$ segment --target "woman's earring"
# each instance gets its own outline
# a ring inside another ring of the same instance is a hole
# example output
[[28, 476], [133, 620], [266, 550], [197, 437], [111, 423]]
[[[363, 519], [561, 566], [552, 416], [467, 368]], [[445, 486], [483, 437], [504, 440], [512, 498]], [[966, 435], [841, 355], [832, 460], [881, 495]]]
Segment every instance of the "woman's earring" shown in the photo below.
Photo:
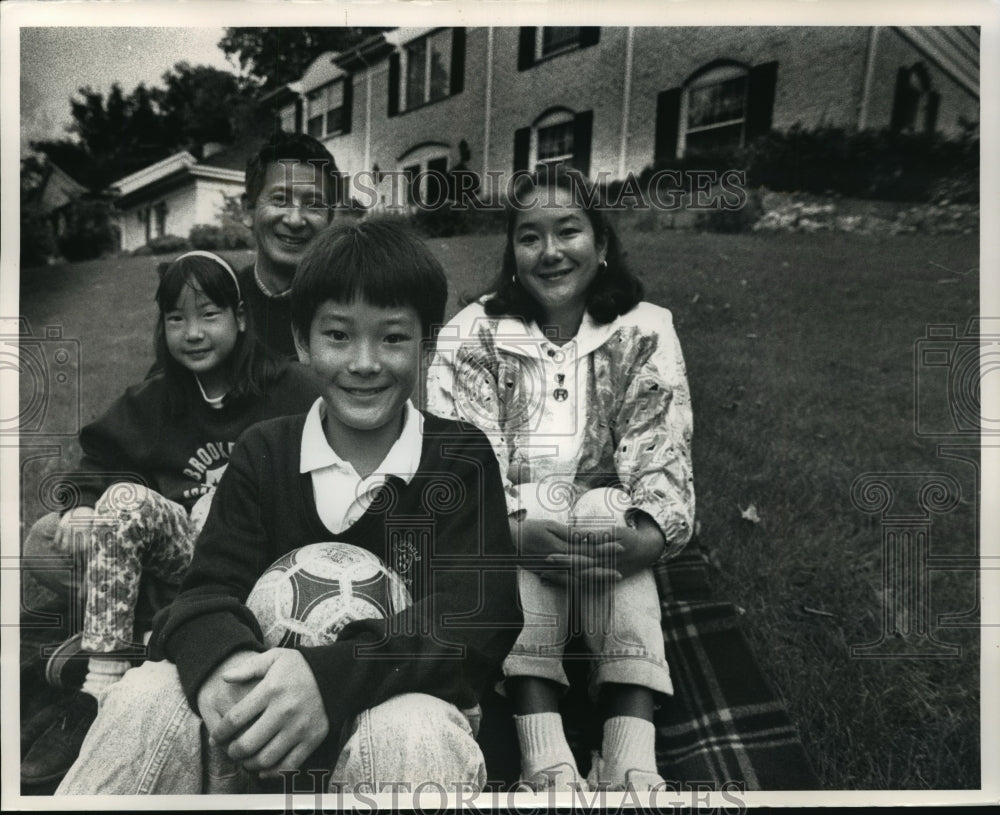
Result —
[[517, 285], [517, 279], [516, 274], [512, 274], [511, 278], [512, 282], [513, 285]]
[[602, 259], [599, 263], [599, 267], [603, 269], [607, 269], [608, 265], [608, 264], [606, 259]]

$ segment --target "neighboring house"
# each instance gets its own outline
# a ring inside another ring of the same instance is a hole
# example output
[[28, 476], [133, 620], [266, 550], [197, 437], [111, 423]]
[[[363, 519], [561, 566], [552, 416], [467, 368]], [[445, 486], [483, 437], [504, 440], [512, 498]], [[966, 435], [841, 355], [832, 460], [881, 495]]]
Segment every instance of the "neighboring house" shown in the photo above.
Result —
[[57, 239], [66, 233], [73, 220], [73, 205], [77, 199], [90, 196], [89, 190], [48, 159], [45, 164], [44, 176], [40, 182], [31, 192], [25, 202], [36, 206], [41, 213], [49, 220], [52, 228], [52, 235]]
[[570, 162], [595, 179], [600, 172], [614, 179], [701, 148], [741, 146], [758, 134], [799, 124], [837, 126], [849, 130], [886, 128], [957, 135], [965, 122], [979, 122], [979, 29], [974, 27], [785, 27], [683, 27], [401, 28], [375, 36], [349, 52], [319, 56], [299, 80], [273, 92], [264, 100], [284, 129], [313, 133], [331, 149], [340, 170], [366, 182], [390, 171], [409, 171], [410, 182], [384, 178], [377, 186], [380, 206], [433, 200], [442, 193], [426, 170], [450, 170], [460, 161], [490, 184], [504, 183], [511, 172], [543, 162]]
[[122, 251], [132, 251], [149, 243], [151, 239], [168, 235], [187, 238], [192, 227], [199, 224], [219, 224], [226, 198], [241, 196], [244, 186], [244, 169], [250, 148], [223, 149], [198, 161], [190, 152], [182, 151], [116, 181], [112, 186], [118, 195], [116, 203]]

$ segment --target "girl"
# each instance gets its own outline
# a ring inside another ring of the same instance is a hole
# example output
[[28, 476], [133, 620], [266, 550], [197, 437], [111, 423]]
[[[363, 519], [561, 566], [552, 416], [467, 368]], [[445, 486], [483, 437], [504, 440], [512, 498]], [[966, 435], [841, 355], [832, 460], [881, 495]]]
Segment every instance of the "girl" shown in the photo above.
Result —
[[70, 697], [61, 718], [41, 734], [22, 761], [22, 779], [29, 783], [57, 779], [72, 762], [93, 719], [101, 692], [120, 678], [145, 648], [134, 640], [147, 627], [134, 624], [141, 586], [161, 590], [154, 607], [176, 593], [216, 484], [225, 469], [235, 440], [249, 425], [273, 417], [306, 412], [319, 393], [311, 376], [299, 365], [276, 360], [255, 337], [235, 273], [225, 260], [209, 252], [193, 251], [179, 257], [164, 270], [156, 294], [159, 316], [154, 337], [159, 371], [126, 391], [101, 418], [84, 428], [80, 436], [82, 458], [79, 470], [70, 480], [81, 504], [60, 517], [54, 513], [36, 522], [25, 544], [25, 556], [70, 558], [82, 585], [54, 580], [52, 571], [32, 571], [34, 577], [63, 595], [75, 589], [85, 601], [82, 632], [58, 648], [47, 664], [46, 677], [54, 685], [67, 684], [63, 670], [80, 651], [89, 655], [82, 692]]
[[[656, 693], [672, 693], [659, 622], [659, 604], [651, 566], [680, 552], [692, 534], [694, 499], [690, 453], [692, 419], [684, 363], [669, 311], [642, 301], [642, 287], [624, 266], [616, 235], [598, 208], [590, 185], [576, 172], [544, 168], [516, 182], [507, 212], [507, 242], [500, 275], [487, 295], [467, 306], [442, 330], [428, 380], [428, 408], [476, 424], [491, 437], [505, 478], [512, 535], [524, 558], [519, 583], [526, 627], [504, 665], [505, 691], [515, 706], [524, 782], [538, 789], [566, 790], [578, 786], [648, 789], [662, 781], [656, 770], [652, 717]], [[557, 709], [567, 679], [562, 667], [563, 647], [572, 633], [581, 633], [595, 658], [589, 689], [606, 707], [602, 749], [584, 783], [568, 745]], [[590, 509], [571, 511], [583, 494]], [[594, 490], [605, 510], [594, 513]]]

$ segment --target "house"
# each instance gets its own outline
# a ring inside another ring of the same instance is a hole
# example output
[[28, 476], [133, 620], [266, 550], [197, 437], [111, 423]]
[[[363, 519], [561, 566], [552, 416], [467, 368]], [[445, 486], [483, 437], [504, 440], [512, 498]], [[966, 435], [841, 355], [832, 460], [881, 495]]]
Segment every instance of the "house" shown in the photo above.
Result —
[[199, 224], [218, 224], [227, 198], [240, 197], [244, 188], [244, 169], [251, 147], [242, 146], [214, 151], [209, 147], [205, 151], [206, 157], [199, 161], [188, 151], [179, 152], [116, 181], [113, 187], [118, 196], [116, 203], [122, 251], [132, 251], [147, 244], [152, 239], [168, 235], [187, 237], [192, 227]]
[[956, 135], [979, 118], [979, 29], [974, 27], [631, 27], [399, 28], [373, 37], [347, 53], [320, 55], [298, 81], [272, 93], [265, 101], [284, 129], [311, 133], [324, 142], [353, 183], [352, 194], [379, 208], [434, 202], [443, 195], [439, 175], [460, 165], [479, 173], [485, 189], [501, 187], [512, 172], [542, 163], [570, 162], [592, 178], [622, 178], [664, 160], [675, 159], [704, 148], [737, 147], [767, 130], [828, 125], [852, 130], [885, 128]]
[[52, 229], [52, 235], [57, 239], [66, 233], [73, 220], [73, 206], [78, 199], [90, 196], [90, 191], [51, 161], [46, 161], [44, 169], [44, 173], [40, 181], [31, 191], [25, 201], [26, 204], [33, 205], [48, 219]]

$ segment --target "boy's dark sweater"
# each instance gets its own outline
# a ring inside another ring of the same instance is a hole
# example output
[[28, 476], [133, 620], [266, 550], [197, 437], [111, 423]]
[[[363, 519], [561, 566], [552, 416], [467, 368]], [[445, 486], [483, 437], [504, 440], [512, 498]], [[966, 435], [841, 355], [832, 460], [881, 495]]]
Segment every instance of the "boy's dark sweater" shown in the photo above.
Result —
[[465, 709], [474, 705], [499, 674], [499, 670], [522, 625], [513, 549], [498, 466], [488, 440], [479, 431], [460, 429], [459, 424], [425, 414], [423, 446], [419, 470], [409, 485], [392, 475], [364, 516], [338, 536], [328, 531], [317, 514], [310, 473], [299, 473], [304, 416], [283, 418], [257, 425], [241, 437], [221, 482], [178, 599], [157, 618], [152, 641], [153, 657], [173, 660], [189, 703], [197, 711], [197, 692], [214, 669], [235, 651], [264, 651], [259, 626], [243, 603], [259, 576], [281, 555], [306, 544], [337, 539], [372, 551], [407, 582], [414, 605], [389, 619], [350, 622], [333, 645], [299, 648], [314, 673], [334, 735], [357, 714], [403, 692], [429, 693]]
[[168, 383], [163, 372], [153, 374], [143, 382], [129, 388], [99, 419], [83, 428], [80, 435], [82, 454], [79, 470], [67, 478], [79, 493], [81, 506], [92, 506], [110, 485], [121, 481], [141, 483], [190, 510], [199, 497], [216, 484], [222, 468], [226, 465], [234, 442], [247, 427], [262, 420], [306, 412], [319, 394], [315, 381], [304, 366], [289, 363], [261, 396], [251, 396], [225, 403], [220, 409], [213, 408], [205, 402], [192, 375], [183, 378], [181, 408], [173, 412], [168, 405]]

